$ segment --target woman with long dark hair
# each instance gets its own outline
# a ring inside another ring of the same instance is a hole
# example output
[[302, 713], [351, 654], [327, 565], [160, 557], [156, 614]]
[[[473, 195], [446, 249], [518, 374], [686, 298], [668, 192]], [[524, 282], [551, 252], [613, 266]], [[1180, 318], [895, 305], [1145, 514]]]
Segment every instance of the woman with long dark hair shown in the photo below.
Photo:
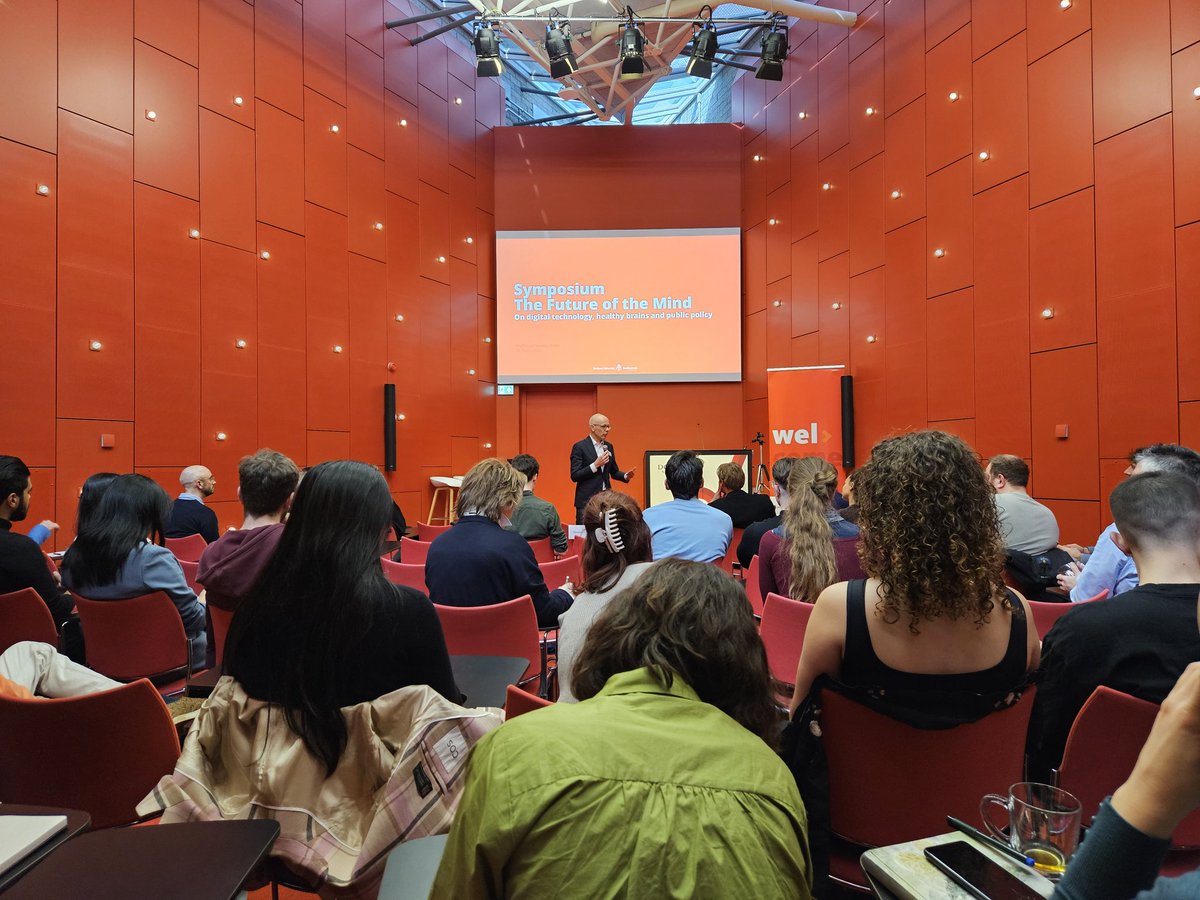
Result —
[[652, 559], [651, 535], [636, 501], [627, 495], [613, 491], [603, 491], [590, 498], [582, 513], [585, 541], [581, 559], [583, 578], [579, 592], [570, 608], [560, 616], [558, 646], [559, 702], [574, 702], [571, 675], [575, 659], [593, 623], [616, 594], [632, 585], [650, 567]]
[[440, 898], [592, 897], [807, 898], [812, 894], [806, 816], [794, 779], [772, 749], [779, 728], [765, 652], [743, 590], [734, 580], [711, 564], [668, 559], [653, 564], [632, 586], [616, 595], [590, 629], [573, 671], [577, 704], [558, 703], [512, 720], [483, 738], [472, 753], [463, 795], [431, 895]]
[[392, 514], [392, 501], [385, 478], [370, 465], [351, 461], [332, 461], [311, 468], [300, 483], [276, 551], [235, 613], [225, 647], [225, 669], [252, 698], [281, 706], [289, 727], [332, 775], [348, 741], [342, 708], [372, 700], [408, 685], [428, 685], [454, 704], [460, 700], [439, 620], [428, 598], [418, 591], [390, 583], [383, 574], [379, 559]]
[[99, 506], [100, 499], [111, 483], [119, 477], [118, 473], [106, 472], [98, 472], [88, 477], [82, 486], [77, 507], [77, 514], [76, 535], [83, 529]]
[[101, 494], [93, 510], [81, 515], [76, 538], [64, 556], [61, 569], [63, 584], [71, 591], [91, 600], [123, 600], [158, 591], [164, 592], [176, 604], [189, 640], [191, 668], [203, 668], [206, 652], [206, 612], [188, 585], [181, 567], [173, 554], [162, 545], [165, 523], [170, 510], [171, 499], [157, 483], [141, 474], [127, 474], [114, 477]]

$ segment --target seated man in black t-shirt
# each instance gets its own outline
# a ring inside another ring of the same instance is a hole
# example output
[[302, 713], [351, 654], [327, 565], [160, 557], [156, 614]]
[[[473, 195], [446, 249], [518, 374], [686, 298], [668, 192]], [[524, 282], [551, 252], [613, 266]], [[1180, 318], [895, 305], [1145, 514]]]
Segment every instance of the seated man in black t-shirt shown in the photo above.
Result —
[[1037, 691], [1028, 738], [1029, 772], [1033, 780], [1046, 781], [1050, 770], [1058, 765], [1074, 719], [1095, 688], [1102, 685], [1160, 704], [1189, 663], [1200, 660], [1200, 632], [1196, 620], [1197, 598], [1200, 593], [1200, 553], [1196, 544], [1200, 531], [1200, 490], [1190, 478], [1164, 471], [1136, 475], [1116, 486], [1109, 502], [1119, 531], [1112, 538], [1122, 551], [1132, 555], [1141, 585], [1112, 599], [1081, 605], [1060, 619], [1043, 640]]
[[0, 456], [0, 595], [32, 587], [46, 604], [58, 629], [69, 618], [74, 604], [60, 586], [56, 575], [52, 575], [42, 551], [29, 536], [12, 531], [12, 525], [25, 519], [29, 509], [33, 485], [29, 469], [22, 460], [14, 456]]

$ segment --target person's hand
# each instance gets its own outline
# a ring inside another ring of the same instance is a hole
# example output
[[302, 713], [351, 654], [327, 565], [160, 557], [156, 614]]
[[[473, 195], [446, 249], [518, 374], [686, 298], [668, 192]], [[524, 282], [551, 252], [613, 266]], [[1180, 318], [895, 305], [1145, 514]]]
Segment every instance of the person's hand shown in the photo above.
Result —
[[1075, 562], [1079, 562], [1083, 553], [1085, 552], [1085, 548], [1077, 543], [1072, 543], [1068, 544], [1061, 544], [1057, 545], [1058, 549], [1062, 550], [1070, 555]]
[[612, 455], [610, 451], [606, 450], [596, 459], [596, 465], [598, 469], [602, 468], [608, 464], [612, 460]]
[[576, 588], [569, 576], [566, 581], [561, 585], [559, 589], [566, 591], [574, 595], [576, 592]]
[[1082, 567], [1078, 563], [1074, 562], [1064, 566], [1057, 576], [1057, 582], [1060, 588], [1069, 593], [1075, 586], [1079, 575], [1082, 571]]
[[1192, 663], [1186, 669], [1162, 705], [1149, 736], [1127, 781], [1113, 794], [1112, 803], [1115, 810], [1130, 824], [1147, 835], [1162, 838], [1169, 837], [1182, 819], [1200, 804], [1200, 663]]
[[39, 524], [51, 532], [58, 531], [60, 528], [59, 524], [50, 520], [41, 520], [43, 521]]
[[62, 582], [62, 578], [60, 572], [56, 569], [50, 573], [53, 580], [56, 586], [61, 587]]
[[625, 473], [625, 477], [626, 481], [631, 480], [634, 476], [636, 471], [635, 469], [631, 469]]

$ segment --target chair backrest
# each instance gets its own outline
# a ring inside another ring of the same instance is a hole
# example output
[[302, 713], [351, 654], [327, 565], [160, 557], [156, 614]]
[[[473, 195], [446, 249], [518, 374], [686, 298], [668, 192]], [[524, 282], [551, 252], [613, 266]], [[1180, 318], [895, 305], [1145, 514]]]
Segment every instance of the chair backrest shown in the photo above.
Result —
[[508, 685], [506, 689], [505, 716], [506, 721], [536, 709], [552, 705], [551, 701], [530, 693], [515, 685]]
[[977, 822], [980, 799], [988, 792], [1002, 793], [1023, 778], [1025, 740], [1034, 691], [1029, 689], [1014, 706], [988, 714], [976, 722], [945, 729], [917, 729], [863, 706], [839, 693], [822, 691], [820, 724], [829, 773], [831, 829], [835, 834], [864, 846], [885, 846], [945, 832], [947, 815]]
[[554, 561], [554, 555], [549, 536], [548, 537], [528, 541], [529, 545], [532, 550], [536, 561], [540, 564]]
[[785, 685], [792, 686], [795, 682], [795, 675], [806, 628], [813, 609], [813, 604], [791, 599], [771, 591], [765, 599], [760, 627], [760, 634], [766, 651], [768, 664], [773, 678]]
[[184, 574], [188, 586], [198, 595], [204, 588], [197, 582], [198, 569], [198, 562], [183, 559], [179, 559], [178, 562]]
[[425, 564], [403, 563], [397, 563], [382, 558], [381, 562], [384, 574], [393, 584], [408, 586], [428, 595], [428, 588], [425, 581]]
[[208, 545], [204, 538], [197, 533], [180, 538], [165, 538], [165, 546], [181, 561], [198, 562], [201, 556]]
[[738, 562], [737, 549], [745, 529], [743, 528], [734, 527], [731, 539], [725, 555], [721, 558], [714, 561], [722, 570], [732, 574], [734, 564]]
[[159, 591], [129, 599], [96, 601], [75, 595], [76, 603], [84, 636], [88, 666], [115, 680], [130, 681], [143, 677], [166, 677], [174, 673], [185, 674], [189, 663], [189, 644], [180, 614], [166, 593]]
[[54, 620], [45, 603], [32, 587], [0, 595], [0, 653], [20, 641], [38, 641], [57, 647], [58, 639]]
[[434, 538], [450, 529], [453, 526], [449, 524], [441, 525], [435, 525], [419, 522], [417, 525], [417, 535], [416, 540], [424, 542], [431, 542]]
[[756, 554], [752, 559], [750, 565], [746, 571], [744, 584], [747, 596], [755, 615], [761, 617], [764, 611], [764, 605], [759, 578], [760, 564], [760, 557]]
[[214, 666], [219, 669], [223, 662], [223, 653], [229, 629], [233, 616], [233, 612], [208, 604], [207, 609], [212, 626], [212, 634], [214, 649]]
[[564, 557], [563, 559], [547, 562], [539, 562], [539, 569], [548, 588], [554, 590], [560, 587], [569, 578], [577, 587], [581, 580], [581, 559], [577, 557]]
[[1057, 621], [1073, 609], [1084, 603], [1096, 602], [1106, 599], [1109, 593], [1107, 589], [1103, 589], [1099, 594], [1086, 600], [1074, 603], [1070, 602], [1048, 602], [1029, 600], [1034, 622], [1039, 638], [1043, 639]]
[[536, 614], [530, 595], [525, 595], [514, 600], [485, 606], [461, 607], [434, 605], [442, 625], [448, 651], [452, 655], [504, 656], [525, 658], [529, 663], [521, 681], [540, 674], [541, 654]]
[[[1092, 694], [1078, 713], [1068, 736], [1057, 778], [1057, 785], [1075, 796], [1081, 801], [1085, 825], [1090, 824], [1102, 801], [1116, 790], [1127, 779], [1148, 736], [1159, 709], [1158, 705], [1100, 685]], [[1186, 817], [1172, 836], [1176, 847], [1200, 847], [1200, 810]]]
[[405, 537], [400, 540], [400, 562], [407, 564], [424, 566], [432, 541], [420, 541]]
[[171, 773], [180, 754], [180, 745], [170, 713], [152, 683], [143, 679], [105, 691], [63, 699], [14, 699], [0, 696], [0, 796], [6, 802], [81, 809], [89, 813], [96, 829], [130, 822], [138, 818], [135, 807], [163, 776]]

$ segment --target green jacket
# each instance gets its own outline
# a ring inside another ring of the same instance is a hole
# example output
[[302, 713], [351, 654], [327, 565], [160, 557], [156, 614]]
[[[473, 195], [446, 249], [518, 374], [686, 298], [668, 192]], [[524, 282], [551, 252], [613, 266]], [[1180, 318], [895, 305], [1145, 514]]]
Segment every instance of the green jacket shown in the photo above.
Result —
[[536, 540], [550, 536], [552, 549], [557, 553], [564, 553], [568, 545], [567, 539], [562, 529], [559, 515], [555, 507], [547, 501], [539, 498], [530, 491], [526, 491], [511, 516], [512, 529], [528, 540]]
[[782, 898], [808, 900], [811, 894], [806, 815], [795, 782], [780, 758], [759, 738], [714, 707], [703, 702], [680, 678], [664, 690], [646, 668], [614, 675], [596, 697], [578, 704], [559, 704], [521, 716], [485, 736], [472, 750], [465, 786], [431, 898], [654, 898]]

